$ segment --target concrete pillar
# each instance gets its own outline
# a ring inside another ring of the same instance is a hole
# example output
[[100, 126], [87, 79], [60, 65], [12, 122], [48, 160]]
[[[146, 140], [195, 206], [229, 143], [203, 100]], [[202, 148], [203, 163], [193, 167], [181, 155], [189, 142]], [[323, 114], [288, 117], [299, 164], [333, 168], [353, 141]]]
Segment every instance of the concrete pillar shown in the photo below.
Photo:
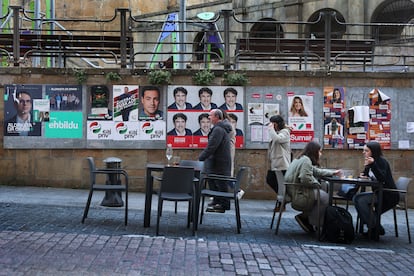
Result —
[[[350, 0], [346, 2], [348, 3], [347, 11], [348, 13], [345, 18], [348, 24], [349, 23], [351, 22], [356, 23], [361, 23], [365, 22], [364, 13], [365, 15], [365, 2], [367, 1], [354, 0]], [[368, 37], [363, 37], [367, 34], [364, 31], [364, 27], [362, 26], [348, 26], [346, 32], [351, 35], [350, 36], [345, 38], [354, 39], [363, 39]]]

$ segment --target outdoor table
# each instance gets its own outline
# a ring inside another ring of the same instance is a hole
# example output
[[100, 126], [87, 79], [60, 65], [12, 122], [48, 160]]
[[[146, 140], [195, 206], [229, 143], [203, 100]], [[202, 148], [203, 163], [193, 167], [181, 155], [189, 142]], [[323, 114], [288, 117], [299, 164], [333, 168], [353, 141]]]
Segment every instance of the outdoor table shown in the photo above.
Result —
[[[154, 180], [154, 177], [152, 176], [152, 172], [161, 172], [164, 170], [165, 164], [155, 163], [147, 163], [146, 168], [146, 179], [145, 198], [144, 221], [144, 227], [150, 227], [152, 200]], [[194, 211], [195, 212], [196, 222], [195, 229], [197, 229], [198, 219], [199, 207], [199, 203], [200, 195], [199, 197], [200, 183], [200, 179], [194, 177], [195, 189], [195, 194], [196, 192], [195, 199], [196, 199]]]
[[[359, 185], [363, 190], [367, 187], [372, 187], [377, 189], [378, 203], [378, 210], [382, 209], [383, 187], [382, 183], [375, 180], [371, 180], [370, 178], [343, 178], [332, 176], [334, 177], [324, 177], [321, 179], [328, 181], [329, 185], [329, 191], [328, 189], [329, 199], [329, 205], [332, 206], [334, 185], [337, 184], [343, 185], [344, 184], [352, 184]], [[377, 210], [377, 226], [378, 228], [381, 224], [381, 212]], [[362, 230], [362, 228], [359, 229]]]

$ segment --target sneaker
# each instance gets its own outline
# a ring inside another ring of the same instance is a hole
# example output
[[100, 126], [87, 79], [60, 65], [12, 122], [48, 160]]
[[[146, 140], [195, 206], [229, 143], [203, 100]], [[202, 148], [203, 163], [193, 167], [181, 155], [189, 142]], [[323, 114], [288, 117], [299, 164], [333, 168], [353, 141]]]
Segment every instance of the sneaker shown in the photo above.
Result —
[[206, 212], [224, 213], [225, 213], [225, 208], [219, 204], [216, 204], [216, 205], [209, 207], [206, 209]]
[[307, 233], [315, 232], [315, 230], [312, 225], [308, 222], [307, 218], [303, 218], [300, 214], [295, 216], [295, 219], [304, 231]]

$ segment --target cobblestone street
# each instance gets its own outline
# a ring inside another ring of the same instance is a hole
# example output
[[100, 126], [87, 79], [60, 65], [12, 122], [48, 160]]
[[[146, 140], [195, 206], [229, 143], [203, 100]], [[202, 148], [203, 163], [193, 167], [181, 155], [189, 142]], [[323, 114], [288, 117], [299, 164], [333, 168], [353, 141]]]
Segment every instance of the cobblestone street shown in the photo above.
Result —
[[[351, 245], [340, 245], [317, 241], [316, 237], [303, 232], [294, 219], [296, 212], [290, 209], [283, 215], [278, 237], [269, 229], [274, 201], [241, 200], [242, 234], [236, 234], [235, 214], [233, 209], [223, 214], [207, 213], [195, 236], [191, 236], [191, 230], [186, 228], [186, 203], [179, 204], [178, 215], [173, 212], [173, 203], [166, 203], [161, 220], [159, 237], [155, 237], [156, 207], [156, 196], [154, 196], [151, 227], [143, 228], [144, 194], [131, 193], [128, 226], [123, 225], [123, 208], [111, 208], [99, 206], [104, 194], [95, 193], [89, 215], [84, 224], [80, 223], [88, 191], [80, 190], [0, 186], [0, 275], [276, 275], [414, 275], [414, 250], [408, 239], [402, 211], [398, 212], [399, 226], [399, 237], [395, 238], [392, 211], [383, 215], [383, 225], [387, 233], [377, 242], [370, 242], [359, 235]], [[414, 212], [410, 209], [410, 221], [414, 222]], [[355, 220], [355, 212], [352, 206], [350, 210]]]

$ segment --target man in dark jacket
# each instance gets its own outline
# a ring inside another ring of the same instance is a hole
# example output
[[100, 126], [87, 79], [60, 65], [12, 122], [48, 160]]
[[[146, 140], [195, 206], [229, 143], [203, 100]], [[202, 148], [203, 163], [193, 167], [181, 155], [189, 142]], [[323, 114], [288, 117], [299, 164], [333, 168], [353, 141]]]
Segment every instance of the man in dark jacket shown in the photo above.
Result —
[[[212, 109], [209, 114], [209, 118], [213, 126], [208, 135], [208, 145], [201, 153], [199, 157], [199, 161], [205, 161], [205, 169], [207, 174], [216, 174], [230, 176], [231, 172], [231, 167], [230, 138], [229, 134], [232, 130], [231, 124], [224, 120], [224, 113], [219, 109]], [[228, 199], [218, 198], [214, 198], [213, 202], [209, 204], [207, 211], [224, 213], [225, 211], [230, 209], [230, 202]], [[228, 192], [228, 185], [226, 181], [209, 181], [210, 189], [224, 192]]]

